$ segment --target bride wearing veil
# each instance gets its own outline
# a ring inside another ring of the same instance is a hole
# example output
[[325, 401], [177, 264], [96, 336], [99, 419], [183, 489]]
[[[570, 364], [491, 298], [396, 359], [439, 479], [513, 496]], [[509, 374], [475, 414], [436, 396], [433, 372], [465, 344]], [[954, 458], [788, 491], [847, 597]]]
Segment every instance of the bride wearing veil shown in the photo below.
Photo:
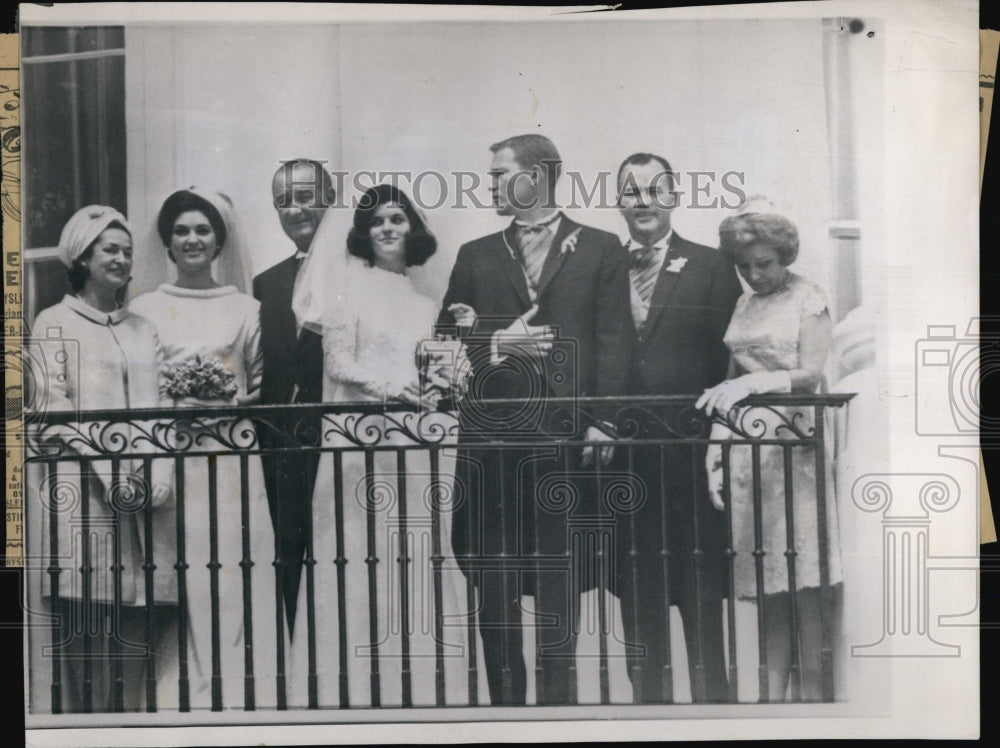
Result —
[[[390, 414], [347, 412], [324, 416], [322, 454], [312, 505], [313, 607], [307, 608], [308, 584], [301, 585], [298, 607], [303, 622], [295, 627], [289, 662], [289, 706], [306, 706], [314, 674], [319, 708], [436, 704], [436, 662], [443, 662], [446, 704], [467, 704], [465, 625], [459, 610], [456, 577], [446, 566], [435, 581], [434, 562], [451, 556], [444, 506], [436, 513], [431, 473], [438, 469], [439, 487], [445, 492], [452, 483], [435, 457], [391, 423], [407, 417], [412, 425], [448, 427], [450, 416], [424, 412]], [[436, 407], [437, 397], [422, 386], [416, 355], [423, 341], [432, 339], [438, 304], [413, 288], [407, 269], [423, 264], [436, 250], [436, 241], [406, 193], [384, 183], [365, 192], [352, 216], [340, 210], [328, 210], [297, 279], [292, 305], [299, 322], [322, 334], [324, 355], [324, 401], [350, 403], [408, 403], [424, 410]], [[444, 621], [440, 639], [435, 632], [436, 614]]]
[[[231, 443], [251, 445], [245, 436], [254, 432], [246, 419], [222, 418], [178, 422], [174, 437], [191, 452], [210, 451], [212, 456], [184, 456], [182, 482], [177, 485], [177, 511], [184, 521], [173, 552], [154, 559], [155, 575], [174, 576], [185, 588], [178, 617], [181, 639], [157, 653], [158, 707], [177, 707], [187, 700], [192, 708], [274, 707], [277, 703], [276, 664], [275, 576], [271, 566], [275, 548], [259, 456], [226, 454]], [[176, 268], [176, 279], [134, 299], [129, 308], [154, 324], [165, 355], [159, 386], [178, 408], [249, 404], [257, 399], [261, 376], [259, 303], [245, 292], [250, 286], [248, 256], [230, 199], [221, 193], [193, 188], [172, 193], [161, 206], [156, 223], [158, 254], [165, 255]]]

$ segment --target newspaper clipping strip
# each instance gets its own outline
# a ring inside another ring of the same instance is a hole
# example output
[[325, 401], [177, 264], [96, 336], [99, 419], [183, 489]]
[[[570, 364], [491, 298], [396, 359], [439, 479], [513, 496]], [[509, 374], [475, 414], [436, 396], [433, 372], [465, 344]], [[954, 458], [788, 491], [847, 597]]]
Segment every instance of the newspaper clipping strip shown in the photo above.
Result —
[[[980, 188], [982, 185], [990, 128], [991, 113], [993, 104], [998, 51], [1000, 51], [1000, 31], [983, 29], [980, 34]], [[996, 543], [997, 539], [984, 463], [980, 455], [980, 543]]]
[[22, 277], [20, 257], [20, 120], [19, 51], [17, 34], [2, 34], [0, 38], [0, 94], [3, 98], [0, 113], [0, 137], [2, 141], [3, 274], [5, 413], [6, 567], [19, 567], [23, 565], [22, 438], [21, 432], [22, 380], [20, 363], [21, 325], [21, 297]]

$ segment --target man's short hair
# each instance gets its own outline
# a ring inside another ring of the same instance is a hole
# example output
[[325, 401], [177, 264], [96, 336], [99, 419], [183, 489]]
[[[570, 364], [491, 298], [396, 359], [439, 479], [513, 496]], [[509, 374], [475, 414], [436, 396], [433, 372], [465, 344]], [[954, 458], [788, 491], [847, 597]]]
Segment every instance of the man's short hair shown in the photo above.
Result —
[[[283, 161], [281, 166], [275, 171], [275, 176], [280, 173], [290, 176], [296, 166], [311, 166], [313, 171], [314, 179], [317, 172], [321, 174], [322, 185], [321, 186], [320, 194], [324, 196], [328, 190], [335, 190], [332, 177], [322, 162], [313, 159], [303, 158], [297, 158], [287, 161]], [[337, 198], [334, 193], [334, 200]]]
[[549, 181], [552, 186], [560, 175], [562, 162], [558, 151], [552, 141], [544, 135], [530, 133], [511, 137], [490, 145], [490, 152], [495, 153], [506, 148], [511, 149], [518, 164], [522, 169], [530, 170], [538, 166], [550, 177]]
[[616, 184], [620, 184], [623, 172], [628, 166], [643, 166], [655, 161], [660, 164], [669, 176], [671, 191], [675, 186], [674, 174], [670, 163], [663, 157], [652, 153], [640, 152], [628, 156], [621, 164], [618, 170]]

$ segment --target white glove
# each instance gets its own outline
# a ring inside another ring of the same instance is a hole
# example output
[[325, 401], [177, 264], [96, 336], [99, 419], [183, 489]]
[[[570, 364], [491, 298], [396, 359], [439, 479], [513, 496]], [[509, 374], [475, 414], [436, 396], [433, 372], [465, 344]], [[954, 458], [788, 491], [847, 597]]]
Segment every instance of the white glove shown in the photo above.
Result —
[[706, 389], [695, 404], [695, 408], [704, 408], [706, 414], [711, 415], [714, 410], [724, 416], [739, 402], [751, 395], [772, 392], [791, 392], [791, 378], [787, 369], [778, 371], [766, 371], [750, 373], [734, 379], [727, 380], [712, 388]]
[[[706, 456], [706, 469], [708, 484], [709, 497], [712, 504], [718, 511], [724, 511], [723, 488], [723, 457], [721, 444], [709, 444]], [[714, 440], [721, 439], [728, 439], [732, 437], [732, 433], [724, 424], [714, 423], [712, 429], [710, 438]]]
[[152, 460], [150, 473], [152, 485], [150, 495], [151, 507], [156, 508], [161, 507], [174, 492], [174, 461], [170, 459]]

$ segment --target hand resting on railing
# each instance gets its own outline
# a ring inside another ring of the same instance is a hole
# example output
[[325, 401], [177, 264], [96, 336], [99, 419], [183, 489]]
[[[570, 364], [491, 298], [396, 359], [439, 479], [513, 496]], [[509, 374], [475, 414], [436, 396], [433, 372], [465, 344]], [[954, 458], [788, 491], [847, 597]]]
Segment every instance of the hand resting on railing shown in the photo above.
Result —
[[787, 370], [753, 372], [733, 379], [728, 379], [704, 392], [695, 403], [696, 408], [704, 408], [706, 415], [712, 415], [713, 410], [724, 416], [738, 403], [753, 394], [776, 393], [786, 393], [791, 391], [791, 376]]

